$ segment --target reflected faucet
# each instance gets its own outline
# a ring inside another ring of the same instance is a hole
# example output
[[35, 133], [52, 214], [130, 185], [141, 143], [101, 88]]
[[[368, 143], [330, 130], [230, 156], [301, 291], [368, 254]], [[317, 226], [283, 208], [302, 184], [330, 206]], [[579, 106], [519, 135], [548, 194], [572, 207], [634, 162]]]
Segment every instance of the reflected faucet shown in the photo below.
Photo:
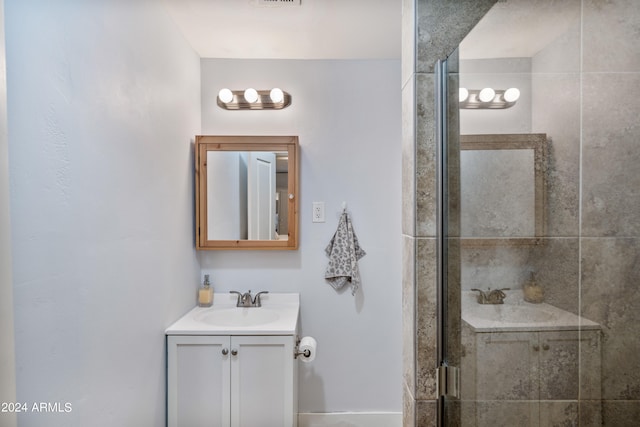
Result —
[[477, 297], [477, 302], [480, 304], [504, 304], [504, 300], [506, 295], [503, 291], [511, 289], [509, 288], [505, 288], [493, 290], [490, 289], [486, 291], [474, 288], [472, 291], [476, 291], [479, 293]]
[[257, 293], [253, 298], [251, 294], [251, 290], [243, 294], [237, 291], [230, 291], [231, 294], [238, 294], [236, 307], [261, 307], [261, 295], [269, 292], [267, 291], [262, 291]]

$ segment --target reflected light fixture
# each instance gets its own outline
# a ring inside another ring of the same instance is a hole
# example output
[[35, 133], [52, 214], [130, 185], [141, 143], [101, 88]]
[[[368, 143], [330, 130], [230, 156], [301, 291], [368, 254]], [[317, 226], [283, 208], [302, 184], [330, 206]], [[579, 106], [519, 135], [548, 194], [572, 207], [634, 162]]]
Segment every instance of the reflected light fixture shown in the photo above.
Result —
[[229, 110], [252, 110], [275, 109], [282, 109], [288, 107], [291, 103], [291, 95], [279, 88], [274, 88], [270, 90], [257, 90], [253, 88], [248, 88], [244, 90], [232, 90], [224, 88], [218, 92], [217, 101], [217, 105], [221, 108]]
[[520, 93], [519, 89], [515, 88], [509, 88], [504, 92], [503, 97], [504, 101], [509, 102], [514, 102], [518, 100], [520, 96]]
[[283, 101], [284, 99], [284, 95], [283, 91], [279, 88], [273, 88], [270, 92], [270, 97], [271, 101], [275, 103], [279, 103]]
[[466, 101], [468, 99], [469, 95], [469, 91], [465, 88], [461, 87], [460, 89], [459, 87], [459, 101], [462, 102]]
[[490, 88], [484, 88], [479, 92], [478, 99], [482, 102], [488, 102], [492, 101], [495, 97], [496, 94], [494, 89]]
[[509, 88], [505, 90], [500, 90], [487, 87], [480, 90], [461, 88], [459, 90], [459, 107], [462, 109], [505, 109], [514, 106], [520, 95], [519, 89], [515, 88]]

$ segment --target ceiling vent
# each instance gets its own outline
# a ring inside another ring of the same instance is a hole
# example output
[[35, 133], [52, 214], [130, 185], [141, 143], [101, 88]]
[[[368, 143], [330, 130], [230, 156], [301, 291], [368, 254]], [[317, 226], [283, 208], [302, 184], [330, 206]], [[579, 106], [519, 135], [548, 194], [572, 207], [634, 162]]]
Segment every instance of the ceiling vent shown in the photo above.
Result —
[[257, 5], [260, 6], [300, 6], [301, 4], [301, 0], [257, 0]]

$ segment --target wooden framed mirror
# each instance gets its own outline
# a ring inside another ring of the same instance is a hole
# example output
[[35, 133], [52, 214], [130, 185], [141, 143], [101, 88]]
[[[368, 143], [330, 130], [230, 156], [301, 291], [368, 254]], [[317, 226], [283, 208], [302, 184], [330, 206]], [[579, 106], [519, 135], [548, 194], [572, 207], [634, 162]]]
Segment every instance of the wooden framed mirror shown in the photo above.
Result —
[[196, 136], [195, 150], [196, 248], [200, 250], [240, 249], [253, 250], [293, 250], [298, 248], [299, 148], [297, 136], [210, 136]]
[[461, 200], [460, 229], [461, 245], [466, 246], [491, 246], [538, 245], [543, 243], [547, 224], [546, 201], [547, 194], [546, 183], [547, 141], [546, 134], [488, 134], [484, 135], [460, 135]]

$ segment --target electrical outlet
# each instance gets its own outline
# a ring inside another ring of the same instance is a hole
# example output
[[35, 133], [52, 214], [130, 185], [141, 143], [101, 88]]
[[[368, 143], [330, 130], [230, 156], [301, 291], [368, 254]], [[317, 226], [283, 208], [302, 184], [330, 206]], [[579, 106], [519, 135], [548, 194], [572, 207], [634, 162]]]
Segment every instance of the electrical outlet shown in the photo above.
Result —
[[312, 222], [316, 223], [320, 223], [325, 222], [325, 206], [324, 202], [313, 202], [312, 218]]

